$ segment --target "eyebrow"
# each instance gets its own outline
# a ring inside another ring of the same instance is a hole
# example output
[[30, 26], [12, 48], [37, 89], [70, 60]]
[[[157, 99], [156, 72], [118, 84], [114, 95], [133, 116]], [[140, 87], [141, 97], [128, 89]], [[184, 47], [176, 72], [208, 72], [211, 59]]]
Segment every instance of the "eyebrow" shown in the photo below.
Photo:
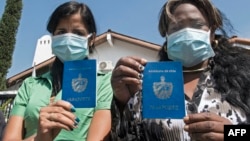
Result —
[[[80, 31], [86, 34], [88, 33], [87, 30], [86, 30], [82, 28], [73, 28], [72, 31]], [[54, 31], [66, 31], [68, 29], [64, 28], [59, 28]]]
[[[208, 22], [203, 20], [204, 19], [197, 17], [199, 18], [188, 18], [188, 22], [193, 23], [197, 22], [202, 23], [206, 25], [210, 25], [209, 24]], [[183, 24], [183, 19], [179, 20], [170, 21], [170, 24], [174, 24], [176, 28], [178, 26], [179, 26]]]
[[188, 19], [193, 22], [200, 22], [207, 23], [208, 21], [207, 20], [200, 17], [193, 17]]
[[87, 35], [88, 33], [89, 32], [85, 29], [79, 28], [73, 28], [72, 32], [73, 31], [79, 31]]
[[65, 28], [58, 28], [54, 31], [61, 30], [65, 30]]

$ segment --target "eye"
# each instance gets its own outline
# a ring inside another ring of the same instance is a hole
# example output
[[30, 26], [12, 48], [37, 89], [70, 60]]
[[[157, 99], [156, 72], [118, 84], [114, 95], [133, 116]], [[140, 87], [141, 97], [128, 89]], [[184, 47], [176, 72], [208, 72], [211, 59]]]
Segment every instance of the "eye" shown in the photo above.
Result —
[[73, 33], [80, 36], [87, 36], [87, 32], [86, 34], [85, 30], [77, 29], [73, 30], [72, 33]]
[[201, 29], [208, 28], [209, 27], [207, 23], [199, 20], [195, 20], [193, 21], [192, 22], [191, 27], [197, 29]]
[[194, 25], [193, 23], [192, 28], [199, 29], [203, 29], [201, 28], [205, 25], [204, 24], [198, 23], [195, 24]]
[[56, 30], [54, 33], [54, 35], [59, 35], [67, 33], [65, 30]]

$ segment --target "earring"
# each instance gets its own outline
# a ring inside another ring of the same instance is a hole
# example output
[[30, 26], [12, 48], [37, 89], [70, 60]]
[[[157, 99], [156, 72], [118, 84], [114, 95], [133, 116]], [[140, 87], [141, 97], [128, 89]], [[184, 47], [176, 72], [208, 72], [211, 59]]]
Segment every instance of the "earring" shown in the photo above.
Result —
[[163, 46], [165, 52], [167, 53], [167, 46]]
[[218, 40], [213, 40], [213, 45], [216, 49], [217, 48], [219, 43]]

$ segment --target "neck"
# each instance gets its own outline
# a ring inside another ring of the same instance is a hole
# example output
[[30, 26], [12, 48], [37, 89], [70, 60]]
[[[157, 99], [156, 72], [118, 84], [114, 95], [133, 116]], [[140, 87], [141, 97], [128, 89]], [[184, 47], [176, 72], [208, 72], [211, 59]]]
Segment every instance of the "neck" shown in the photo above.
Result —
[[190, 73], [201, 72], [207, 69], [209, 67], [202, 67], [204, 68], [192, 69], [183, 70], [184, 73]]
[[208, 67], [208, 60], [206, 60], [192, 67], [187, 68], [185, 67], [183, 68], [183, 72], [186, 73], [194, 73], [201, 72], [207, 69], [208, 69], [209, 65]]

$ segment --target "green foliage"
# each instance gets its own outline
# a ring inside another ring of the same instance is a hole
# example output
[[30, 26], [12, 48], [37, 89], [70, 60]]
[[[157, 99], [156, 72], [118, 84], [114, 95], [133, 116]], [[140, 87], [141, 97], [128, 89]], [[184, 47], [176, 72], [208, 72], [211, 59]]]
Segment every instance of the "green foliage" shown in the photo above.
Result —
[[11, 66], [12, 62], [12, 57], [15, 46], [16, 40], [16, 36], [19, 25], [20, 18], [21, 18], [22, 9], [23, 3], [22, 5], [22, 0], [6, 0], [6, 3], [4, 12], [0, 21], [0, 90], [4, 90], [6, 87], [6, 78], [8, 71], [8, 70]]

